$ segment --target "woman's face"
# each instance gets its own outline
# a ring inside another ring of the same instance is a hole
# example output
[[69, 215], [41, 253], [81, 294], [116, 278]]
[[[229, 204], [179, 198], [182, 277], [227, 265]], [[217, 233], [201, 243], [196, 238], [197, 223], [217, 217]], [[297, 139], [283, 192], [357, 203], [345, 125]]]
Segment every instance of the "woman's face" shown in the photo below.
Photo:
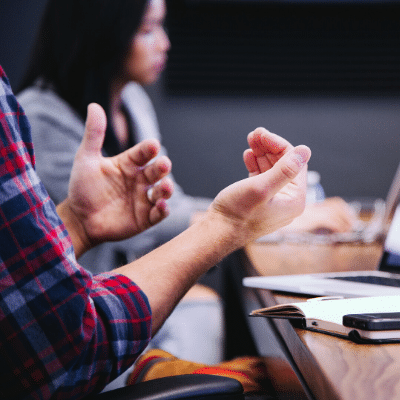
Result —
[[128, 80], [133, 80], [143, 85], [154, 83], [166, 66], [167, 57], [167, 53], [170, 47], [170, 42], [163, 26], [166, 13], [166, 6], [164, 0], [150, 0], [141, 24], [136, 34], [133, 36], [130, 48], [125, 62], [124, 67]]

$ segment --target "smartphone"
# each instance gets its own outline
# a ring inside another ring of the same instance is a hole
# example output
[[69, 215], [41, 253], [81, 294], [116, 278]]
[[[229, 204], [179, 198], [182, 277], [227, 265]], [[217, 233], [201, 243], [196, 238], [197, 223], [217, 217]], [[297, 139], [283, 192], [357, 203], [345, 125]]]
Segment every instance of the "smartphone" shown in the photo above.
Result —
[[354, 314], [343, 315], [343, 326], [350, 327], [370, 331], [391, 330], [395, 330], [400, 329], [400, 312], [390, 312], [386, 313], [376, 313]]

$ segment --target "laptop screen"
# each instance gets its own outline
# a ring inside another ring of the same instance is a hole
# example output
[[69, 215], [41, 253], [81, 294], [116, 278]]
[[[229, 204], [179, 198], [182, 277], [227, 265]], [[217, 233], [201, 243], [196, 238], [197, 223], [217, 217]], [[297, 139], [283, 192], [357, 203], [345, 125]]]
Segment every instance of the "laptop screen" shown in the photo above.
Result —
[[384, 250], [379, 269], [385, 271], [397, 273], [400, 273], [400, 206], [397, 206], [396, 210], [389, 228], [384, 245]]

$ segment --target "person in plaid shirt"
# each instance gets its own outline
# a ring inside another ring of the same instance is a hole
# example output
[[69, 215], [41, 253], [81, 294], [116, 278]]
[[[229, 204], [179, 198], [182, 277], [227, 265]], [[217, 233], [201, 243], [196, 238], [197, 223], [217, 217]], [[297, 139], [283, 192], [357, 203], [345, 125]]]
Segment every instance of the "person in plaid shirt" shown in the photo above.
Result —
[[[13, 95], [4, 72], [0, 66], [0, 189], [0, 359], [0, 399], [46, 398], [80, 398], [92, 392], [99, 392], [107, 382], [113, 379], [131, 365], [139, 353], [146, 347], [151, 335], [151, 312], [146, 296], [134, 283], [124, 276], [115, 274], [91, 275], [77, 264], [71, 240], [49, 197], [34, 170], [35, 162], [28, 121]], [[146, 197], [139, 211], [144, 217], [149, 210], [153, 224], [167, 214], [164, 197], [168, 197], [172, 190], [169, 181], [165, 180], [161, 184], [164, 190], [158, 193], [158, 205], [153, 207]], [[137, 171], [142, 175], [142, 165], [156, 154], [157, 146], [151, 142], [129, 155], [139, 160]], [[149, 183], [153, 183], [170, 171], [170, 161], [165, 158], [148, 168]], [[76, 252], [83, 252], [85, 246], [76, 234]], [[138, 219], [137, 232], [151, 225]], [[68, 215], [68, 206], [59, 208], [60, 215]], [[71, 234], [75, 232], [75, 225], [68, 228]], [[93, 190], [97, 182], [90, 182]], [[131, 167], [135, 173], [133, 161]]]
[[142, 142], [116, 157], [104, 158], [101, 153], [106, 123], [104, 110], [96, 104], [89, 105], [84, 137], [76, 155], [71, 175], [68, 197], [56, 209], [35, 172], [35, 163], [29, 123], [12, 92], [4, 72], [0, 66], [0, 358], [0, 399], [80, 399], [101, 391], [105, 385], [131, 365], [186, 292], [201, 275], [227, 255], [259, 237], [272, 232], [289, 223], [305, 209], [307, 163], [312, 153], [307, 146], [292, 147], [286, 140], [260, 127], [248, 135], [249, 148], [244, 152], [244, 161], [250, 177], [233, 184], [219, 193], [203, 217], [174, 239], [134, 262], [104, 274], [92, 275], [77, 264], [76, 258], [95, 245], [108, 240], [120, 240], [140, 232], [168, 216], [167, 200], [172, 194], [172, 183], [167, 176], [171, 167], [169, 159], [163, 156], [148, 164], [158, 151], [161, 144], [152, 140]]

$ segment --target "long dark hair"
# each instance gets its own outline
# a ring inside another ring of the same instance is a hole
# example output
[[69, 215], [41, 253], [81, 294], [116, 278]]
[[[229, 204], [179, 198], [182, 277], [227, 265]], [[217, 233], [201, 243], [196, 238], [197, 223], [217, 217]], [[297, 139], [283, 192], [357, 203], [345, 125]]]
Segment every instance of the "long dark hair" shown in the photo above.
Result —
[[[133, 36], [139, 27], [149, 0], [49, 0], [44, 13], [29, 65], [18, 91], [22, 90], [34, 84], [38, 78], [43, 78], [44, 82], [51, 85], [61, 98], [68, 102], [81, 116], [85, 121], [87, 110], [87, 105], [92, 102], [100, 104], [105, 110], [110, 122], [110, 90], [111, 82], [122, 69], [122, 64], [125, 58]], [[108, 123], [106, 141], [115, 140], [111, 123]]]

